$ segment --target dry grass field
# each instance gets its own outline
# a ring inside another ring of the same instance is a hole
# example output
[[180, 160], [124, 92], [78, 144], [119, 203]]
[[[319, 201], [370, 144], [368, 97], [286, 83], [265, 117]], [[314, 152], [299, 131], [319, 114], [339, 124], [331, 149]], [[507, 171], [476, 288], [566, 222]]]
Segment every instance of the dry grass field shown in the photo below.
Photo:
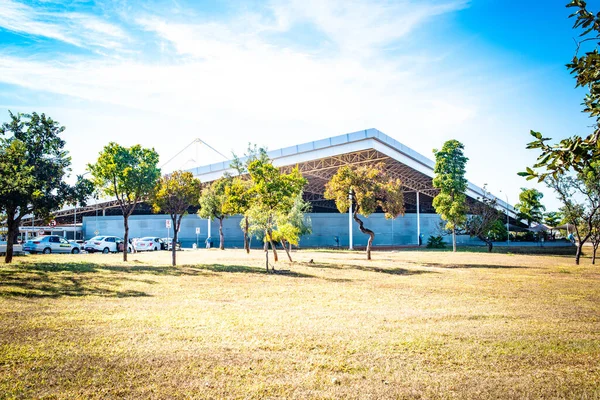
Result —
[[576, 268], [571, 257], [473, 253], [423, 252], [375, 252], [373, 262], [366, 261], [363, 253], [295, 251], [296, 264], [278, 263], [290, 273], [265, 274], [263, 252], [201, 250], [179, 252], [180, 268], [169, 267], [169, 253], [133, 254], [129, 263], [123, 263], [118, 255], [37, 256], [19, 257], [13, 265], [0, 267], [0, 398], [157, 398], [327, 399], [446, 398], [469, 399], [600, 398], [600, 266], [592, 266], [587, 258]]

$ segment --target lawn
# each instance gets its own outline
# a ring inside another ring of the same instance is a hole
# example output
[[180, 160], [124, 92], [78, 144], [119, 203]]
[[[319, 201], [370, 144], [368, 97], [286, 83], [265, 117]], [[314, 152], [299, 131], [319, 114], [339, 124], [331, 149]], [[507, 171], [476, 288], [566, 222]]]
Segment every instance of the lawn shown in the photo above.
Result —
[[600, 398], [600, 266], [591, 266], [588, 258], [575, 267], [572, 257], [559, 256], [400, 251], [373, 253], [373, 262], [367, 262], [363, 253], [295, 251], [296, 264], [278, 263], [287, 273], [265, 274], [263, 252], [253, 251], [249, 256], [239, 250], [200, 250], [179, 252], [180, 267], [170, 267], [168, 252], [131, 255], [129, 263], [123, 263], [118, 255], [60, 255], [18, 257], [13, 265], [0, 267], [0, 398], [248, 398], [350, 398], [371, 399], [394, 398], [515, 398]]

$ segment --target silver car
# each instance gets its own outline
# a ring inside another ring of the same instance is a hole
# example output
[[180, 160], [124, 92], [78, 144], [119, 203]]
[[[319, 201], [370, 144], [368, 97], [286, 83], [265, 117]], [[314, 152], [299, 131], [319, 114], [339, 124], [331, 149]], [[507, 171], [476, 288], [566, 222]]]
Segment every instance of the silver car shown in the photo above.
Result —
[[23, 251], [33, 254], [40, 253], [48, 254], [53, 253], [68, 253], [77, 254], [81, 252], [79, 246], [71, 244], [65, 238], [55, 235], [50, 235], [48, 236], [41, 236], [37, 238], [29, 240], [23, 245]]

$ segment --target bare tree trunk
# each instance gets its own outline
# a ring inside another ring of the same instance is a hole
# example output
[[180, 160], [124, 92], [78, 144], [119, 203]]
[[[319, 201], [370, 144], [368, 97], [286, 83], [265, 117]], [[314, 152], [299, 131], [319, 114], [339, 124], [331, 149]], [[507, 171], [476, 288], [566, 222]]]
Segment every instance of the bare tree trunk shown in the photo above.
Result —
[[276, 248], [274, 242], [270, 239], [269, 238], [269, 242], [271, 246], [271, 248], [273, 252], [274, 258], [274, 262], [276, 262], [278, 261], [278, 257]]
[[265, 242], [264, 250], [266, 259], [266, 272], [269, 273], [269, 259], [268, 254], [267, 242]]
[[293, 262], [290, 252], [287, 247], [286, 244], [285, 240], [282, 240], [281, 243], [283, 248], [286, 252], [287, 255], [290, 262]]
[[249, 231], [249, 221], [247, 216], [245, 216], [244, 239], [244, 248], [247, 254], [249, 254], [250, 250], [250, 243], [248, 231]]
[[219, 227], [220, 245], [220, 250], [224, 250], [224, 243], [223, 224], [223, 219], [225, 218], [219, 218]]
[[582, 252], [582, 245], [579, 241], [576, 246], [577, 246], [575, 261], [575, 264], [578, 265], [580, 264], [580, 259]]
[[593, 243], [593, 247], [592, 264], [594, 265], [595, 263], [597, 250], [599, 245], [599, 243], [595, 243], [594, 245]]
[[176, 246], [178, 235], [179, 228], [181, 223], [181, 220], [182, 216], [179, 217], [179, 221], [177, 221], [177, 216], [176, 214], [171, 216], [174, 229], [174, 232], [172, 242], [172, 266], [176, 266]]
[[453, 252], [455, 252], [457, 251], [456, 244], [456, 230], [455, 226], [453, 226], [452, 233], [453, 248]]
[[[123, 261], [127, 261], [128, 252], [127, 250], [128, 246], [129, 228], [128, 223], [128, 219], [129, 215], [128, 214], [124, 214], [124, 240], [123, 257]], [[118, 253], [118, 249], [117, 247], [117, 251]]]
[[16, 232], [18, 227], [18, 221], [14, 221], [15, 211], [13, 210], [7, 210], [7, 239], [5, 259], [5, 263], [11, 263], [13, 258], [14, 248], [14, 241], [16, 236]]
[[[268, 221], [269, 222], [267, 226], [269, 226], [269, 227], [265, 232], [266, 237], [270, 244], [273, 252], [274, 258], [274, 262], [278, 262], [278, 257], [276, 247], [272, 239], [272, 229], [270, 228], [273, 216], [269, 216]], [[274, 270], [274, 266], [272, 269]]]
[[359, 228], [362, 233], [370, 235], [369, 236], [369, 240], [368, 240], [366, 252], [367, 252], [367, 259], [371, 261], [371, 248], [375, 235], [373, 231], [369, 229], [364, 227], [364, 222], [357, 217], [357, 212], [356, 210], [353, 214], [353, 219], [359, 224]]

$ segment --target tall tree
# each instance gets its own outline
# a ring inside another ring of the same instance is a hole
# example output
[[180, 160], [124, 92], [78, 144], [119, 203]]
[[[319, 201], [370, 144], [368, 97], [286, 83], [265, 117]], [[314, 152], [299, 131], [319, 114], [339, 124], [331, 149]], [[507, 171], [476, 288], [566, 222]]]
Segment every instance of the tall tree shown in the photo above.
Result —
[[369, 235], [366, 252], [368, 260], [371, 260], [371, 247], [376, 233], [364, 226], [364, 222], [358, 218], [359, 214], [367, 217], [373, 213], [379, 208], [383, 210], [387, 219], [392, 219], [404, 214], [404, 201], [401, 181], [390, 177], [386, 171], [384, 162], [373, 165], [364, 165], [356, 166], [352, 165], [340, 167], [337, 172], [325, 186], [325, 198], [335, 200], [336, 206], [341, 213], [347, 212], [352, 204], [353, 208], [353, 219], [357, 222], [362, 233]]
[[244, 249], [248, 254], [250, 251], [250, 236], [249, 231], [250, 227], [248, 214], [253, 200], [253, 194], [251, 190], [253, 185], [252, 181], [248, 172], [248, 166], [254, 160], [259, 159], [263, 162], [269, 162], [266, 148], [260, 147], [249, 143], [248, 148], [242, 159], [234, 153], [230, 166], [237, 171], [237, 175], [232, 179], [231, 184], [226, 187], [226, 200], [223, 206], [223, 210], [230, 215], [241, 214], [243, 218], [240, 224], [244, 237]]
[[278, 213], [276, 217], [276, 229], [274, 232], [275, 240], [281, 242], [282, 246], [286, 253], [290, 262], [293, 262], [291, 255], [292, 245], [298, 245], [301, 236], [312, 233], [312, 228], [311, 219], [304, 214], [311, 211], [311, 204], [303, 200], [302, 193], [299, 193], [294, 200], [293, 204], [289, 212], [283, 213]]
[[548, 225], [550, 227], [554, 227], [558, 225], [559, 225], [563, 218], [562, 214], [559, 212], [555, 211], [551, 211], [544, 214], [544, 224]]
[[169, 214], [174, 228], [174, 232], [172, 242], [172, 265], [176, 267], [176, 245], [182, 218], [186, 215], [189, 207], [197, 203], [201, 190], [201, 183], [199, 179], [195, 178], [191, 172], [176, 171], [160, 178], [152, 194], [151, 198], [154, 210], [157, 212], [161, 211]]
[[592, 264], [595, 264], [596, 259], [597, 251], [600, 245], [600, 212], [593, 217], [592, 221], [590, 239], [592, 246], [593, 251], [592, 256]]
[[592, 235], [594, 231], [594, 222], [600, 211], [600, 161], [591, 164], [589, 168], [573, 176], [569, 176], [560, 174], [555, 177], [552, 175], [545, 176], [544, 180], [548, 186], [554, 189], [563, 205], [561, 209], [565, 221], [574, 227], [576, 240], [575, 243], [577, 247], [575, 263], [579, 264], [583, 246]]
[[251, 181], [240, 176], [232, 177], [230, 184], [225, 187], [225, 200], [223, 206], [223, 212], [232, 215], [239, 214], [243, 216], [240, 226], [243, 232], [244, 242], [244, 248], [247, 254], [250, 252], [249, 217], [247, 214], [252, 202], [253, 197], [251, 193], [252, 183]]
[[445, 142], [441, 150], [434, 149], [436, 161], [434, 171], [433, 186], [441, 191], [433, 200], [433, 205], [436, 211], [446, 223], [446, 229], [452, 230], [453, 251], [456, 252], [456, 230], [466, 221], [468, 208], [466, 202], [466, 197], [467, 181], [465, 177], [465, 169], [468, 158], [463, 155], [464, 145], [456, 140], [450, 140]]
[[248, 165], [248, 171], [253, 183], [250, 193], [253, 198], [251, 206], [248, 212], [250, 216], [250, 224], [259, 225], [264, 234], [265, 248], [267, 250], [267, 241], [270, 245], [273, 252], [274, 260], [278, 262], [278, 259], [273, 232], [276, 226], [276, 218], [278, 214], [287, 213], [292, 209], [295, 199], [302, 191], [307, 182], [300, 173], [297, 167], [293, 169], [290, 173], [283, 173], [268, 160], [257, 158]]
[[158, 153], [153, 149], [148, 149], [137, 145], [127, 148], [112, 142], [104, 148], [95, 164], [88, 164], [88, 168], [92, 174], [95, 185], [107, 195], [117, 199], [124, 219], [124, 242], [123, 260], [127, 262], [127, 247], [129, 236], [128, 218], [132, 215], [138, 203], [148, 196], [153, 191], [160, 176], [160, 170], [157, 166], [159, 159]]
[[563, 217], [562, 213], [555, 211], [551, 211], [544, 214], [544, 224], [545, 224], [551, 228], [550, 233], [551, 237], [554, 238], [554, 233], [552, 228], [553, 228], [560, 224], [563, 218]]
[[62, 180], [69, 175], [71, 159], [64, 148], [65, 143], [59, 136], [66, 129], [51, 118], [36, 113], [26, 114], [14, 114], [9, 111], [10, 121], [0, 126], [0, 211], [5, 211], [7, 227], [7, 246], [5, 262], [11, 263], [13, 255], [13, 245], [17, 239], [19, 226], [23, 216], [35, 211], [37, 217], [46, 218], [54, 211], [66, 204], [75, 201], [85, 204], [85, 200], [92, 191], [91, 185], [83, 179], [78, 179], [76, 185], [70, 186]]
[[226, 191], [228, 186], [231, 184], [231, 177], [227, 176], [214, 181], [203, 189], [199, 199], [200, 208], [198, 211], [198, 215], [203, 218], [220, 220], [219, 221], [220, 250], [225, 250], [224, 241], [223, 222], [229, 215], [228, 210], [225, 206], [227, 199]]
[[554, 179], [570, 171], [580, 173], [589, 168], [594, 160], [600, 160], [600, 54], [597, 49], [600, 44], [600, 13], [594, 13], [588, 10], [585, 0], [572, 0], [566, 6], [575, 10], [569, 17], [575, 19], [574, 28], [580, 30], [580, 39], [576, 46], [574, 58], [567, 65], [568, 71], [576, 78], [576, 87], [586, 88], [588, 92], [585, 96], [583, 103], [583, 112], [589, 115], [594, 121], [592, 133], [585, 137], [576, 135], [566, 138], [555, 144], [550, 144], [551, 138], [544, 138], [541, 132], [529, 131], [535, 139], [527, 145], [527, 149], [540, 149], [540, 154], [533, 168], [527, 167], [526, 171], [519, 173], [519, 175], [542, 182], [548, 175], [552, 175]]
[[531, 189], [521, 188], [521, 192], [519, 195], [519, 203], [514, 206], [518, 212], [518, 218], [525, 220], [529, 228], [533, 222], [540, 223], [544, 220], [544, 212], [546, 208], [542, 205], [541, 200], [543, 198], [543, 194], [537, 190], [532, 188]]

